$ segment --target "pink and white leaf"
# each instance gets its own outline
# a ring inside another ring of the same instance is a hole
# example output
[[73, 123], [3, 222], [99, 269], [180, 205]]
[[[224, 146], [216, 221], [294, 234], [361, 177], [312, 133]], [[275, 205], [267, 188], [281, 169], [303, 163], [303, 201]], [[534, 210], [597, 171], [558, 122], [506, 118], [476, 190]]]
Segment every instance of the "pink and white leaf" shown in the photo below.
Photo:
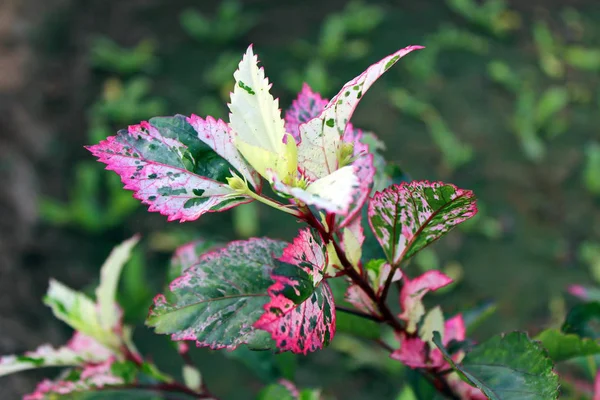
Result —
[[350, 284], [346, 291], [345, 296], [345, 300], [347, 301], [359, 310], [371, 315], [381, 316], [376, 304], [364, 291], [364, 290], [355, 284]]
[[410, 257], [445, 234], [454, 227], [477, 213], [476, 200], [472, 191], [460, 189], [453, 185], [440, 182], [415, 181], [408, 183], [404, 182], [398, 185], [393, 185], [374, 195], [370, 201], [368, 213], [371, 229], [382, 247], [390, 263], [395, 265]]
[[124, 378], [114, 375], [111, 371], [112, 364], [114, 363], [114, 359], [110, 359], [98, 364], [85, 366], [77, 380], [61, 380], [53, 381], [46, 379], [37, 385], [35, 392], [24, 396], [23, 400], [43, 400], [54, 397], [50, 395], [66, 395], [78, 392], [88, 391], [113, 386], [121, 385], [125, 383]]
[[359, 183], [358, 189], [354, 192], [349, 213], [343, 216], [338, 224], [339, 227], [344, 227], [350, 224], [356, 219], [361, 217], [361, 210], [369, 196], [375, 175], [374, 156], [367, 145], [361, 141], [363, 136], [363, 132], [348, 125], [342, 141], [353, 145], [353, 160], [352, 164]]
[[274, 190], [280, 193], [294, 197], [295, 201], [308, 205], [313, 206], [331, 213], [345, 215], [349, 209], [353, 199], [353, 194], [359, 187], [358, 179], [354, 172], [354, 166], [346, 166], [322, 178], [308, 184], [306, 188], [289, 186], [284, 183], [274, 174], [270, 174], [270, 178]]
[[233, 140], [233, 134], [228, 124], [221, 120], [216, 120], [209, 115], [205, 120], [193, 113], [187, 120], [196, 131], [200, 140], [205, 143], [220, 156], [227, 161], [250, 183], [257, 193], [260, 193], [262, 186], [262, 181], [259, 174], [247, 163], [234, 145]]
[[310, 230], [304, 229], [299, 235], [284, 251], [283, 255], [280, 259], [283, 263], [277, 269], [273, 271], [272, 278], [275, 282], [268, 290], [270, 300], [264, 307], [264, 313], [253, 326], [269, 332], [276, 343], [279, 350], [305, 354], [320, 349], [331, 341], [335, 333], [335, 308], [333, 296], [329, 285], [322, 281], [322, 275], [327, 262], [325, 247], [317, 233], [313, 234]]
[[39, 347], [34, 351], [27, 352], [22, 355], [13, 355], [0, 357], [0, 376], [26, 370], [44, 367], [71, 366], [79, 366], [89, 363], [96, 363], [105, 361], [111, 357], [113, 353], [93, 339], [80, 333], [76, 332], [67, 345], [59, 348], [55, 348], [49, 345], [43, 345]]
[[[250, 202], [251, 198], [239, 195], [225, 183], [194, 173], [189, 161], [193, 156], [186, 145], [175, 139], [162, 137], [158, 129], [145, 121], [138, 125], [134, 125], [103, 141], [88, 148], [99, 160], [107, 165], [106, 169], [115, 171], [121, 178], [125, 189], [134, 191], [134, 196], [149, 206], [149, 211], [155, 211], [167, 216], [169, 221], [178, 220], [182, 222], [195, 220], [205, 213], [225, 210], [240, 204]], [[202, 159], [193, 162], [202, 163]], [[213, 164], [219, 162], [212, 159]], [[204, 170], [211, 171], [206, 166]]]
[[[401, 347], [391, 354], [391, 358], [398, 360], [411, 368], [432, 368], [440, 370], [451, 368], [444, 359], [440, 350], [435, 346], [431, 347], [428, 343], [417, 336], [408, 335], [407, 333], [403, 332], [397, 335]], [[462, 316], [460, 314], [444, 322], [444, 334], [442, 340], [445, 347], [453, 340], [462, 342], [465, 338], [465, 326]], [[460, 362], [464, 355], [462, 351], [451, 356], [455, 362]]]
[[304, 82], [302, 89], [297, 98], [293, 101], [291, 107], [285, 112], [285, 125], [286, 131], [292, 135], [298, 144], [301, 141], [299, 125], [303, 124], [320, 115], [328, 103], [328, 100], [321, 97], [320, 93], [313, 92], [309, 85]]
[[416, 331], [417, 324], [425, 313], [424, 307], [422, 303], [422, 298], [430, 291], [434, 291], [451, 283], [453, 279], [438, 271], [435, 270], [427, 272], [416, 278], [411, 280], [406, 278], [400, 294], [400, 303], [403, 311], [398, 317], [407, 322], [407, 332], [412, 333]]
[[300, 126], [300, 133], [301, 141], [298, 147], [298, 161], [300, 169], [310, 178], [317, 179], [327, 175], [338, 169], [341, 139], [356, 107], [362, 97], [376, 80], [402, 57], [414, 50], [422, 48], [421, 46], [409, 46], [384, 58], [371, 66], [360, 75], [345, 84], [338, 94], [331, 100], [319, 116]]

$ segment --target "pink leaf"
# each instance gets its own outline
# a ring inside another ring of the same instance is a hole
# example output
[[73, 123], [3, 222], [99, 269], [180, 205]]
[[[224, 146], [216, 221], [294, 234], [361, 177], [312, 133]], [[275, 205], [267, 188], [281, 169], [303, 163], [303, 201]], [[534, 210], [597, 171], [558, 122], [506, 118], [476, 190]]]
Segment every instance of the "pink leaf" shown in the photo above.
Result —
[[398, 337], [400, 344], [400, 349], [394, 351], [390, 356], [391, 358], [399, 361], [411, 368], [426, 368], [430, 366], [427, 361], [427, 344], [418, 337], [413, 337], [409, 336], [402, 332]]
[[280, 350], [306, 354], [321, 348], [329, 343], [335, 334], [335, 307], [332, 293], [327, 283], [321, 281], [324, 268], [327, 264], [327, 258], [325, 248], [319, 236], [317, 240], [310, 230], [306, 229], [301, 231], [299, 235], [285, 250], [280, 260], [284, 263], [273, 272], [272, 277], [275, 282], [268, 290], [270, 300], [264, 307], [265, 312], [253, 326], [269, 332]]
[[84, 367], [78, 379], [71, 381], [62, 380], [52, 381], [46, 379], [37, 385], [35, 392], [24, 396], [22, 400], [43, 400], [48, 398], [52, 394], [65, 395], [76, 392], [87, 391], [102, 388], [106, 386], [112, 386], [121, 385], [125, 383], [123, 378], [113, 375], [111, 368], [115, 360], [112, 358], [102, 363], [93, 365], [88, 365]]
[[91, 337], [82, 334], [76, 331], [67, 344], [67, 347], [76, 353], [79, 354], [82, 359], [89, 361], [103, 361], [109, 359], [114, 353]]
[[313, 92], [309, 85], [305, 83], [297, 98], [293, 101], [291, 106], [285, 113], [286, 131], [293, 136], [297, 143], [301, 142], [299, 126], [320, 115], [327, 104], [328, 100], [321, 97], [319, 93]]
[[[400, 348], [396, 350], [391, 354], [391, 358], [399, 361], [412, 368], [433, 368], [441, 370], [450, 368], [449, 364], [445, 361], [441, 352], [437, 347], [431, 349], [427, 343], [417, 336], [412, 336], [403, 332], [397, 335], [400, 343]], [[442, 341], [445, 347], [453, 340], [462, 341], [465, 339], [465, 327], [462, 315], [459, 314], [445, 322], [444, 327], [445, 332]], [[465, 353], [459, 352], [451, 356], [456, 362], [460, 362]]]
[[[444, 328], [444, 335], [442, 339], [443, 346], [447, 348], [451, 341], [463, 341], [466, 337], [466, 330], [463, 317], [459, 314], [445, 321]], [[437, 347], [433, 349], [432, 348], [430, 357], [433, 365], [446, 365], [441, 351]], [[452, 359], [456, 362], [460, 362], [464, 356], [464, 352], [460, 351], [453, 354]]]
[[[244, 203], [251, 202], [251, 198], [238, 195], [225, 183], [225, 177], [234, 175], [229, 170], [231, 166], [219, 156], [210, 156], [210, 148], [196, 137], [191, 137], [191, 132], [196, 132], [185, 122], [180, 122], [178, 129], [162, 127], [164, 133], [170, 133], [172, 137], [164, 137], [159, 129], [147, 122], [143, 122], [139, 125], [134, 125], [99, 143], [88, 148], [99, 160], [107, 165], [106, 169], [112, 170], [119, 174], [127, 189], [134, 191], [134, 196], [149, 206], [149, 211], [156, 211], [167, 216], [169, 221], [178, 220], [182, 222], [196, 219], [206, 212], [222, 211]], [[206, 176], [199, 175], [196, 170], [202, 171]], [[188, 146], [178, 139], [187, 141]], [[187, 129], [180, 125], [187, 124]]]
[[398, 317], [404, 320], [408, 323], [407, 330], [409, 333], [413, 333], [417, 324], [424, 313], [424, 309], [421, 301], [427, 292], [434, 291], [451, 283], [453, 279], [438, 271], [429, 271], [414, 279], [410, 280], [406, 278], [400, 294], [400, 303], [403, 311]]
[[380, 315], [376, 304], [359, 286], [355, 284], [351, 284], [347, 289], [345, 295], [345, 299], [355, 307], [359, 310], [371, 315]]
[[595, 378], [594, 383], [594, 391], [593, 400], [600, 400], [600, 371], [598, 371]]

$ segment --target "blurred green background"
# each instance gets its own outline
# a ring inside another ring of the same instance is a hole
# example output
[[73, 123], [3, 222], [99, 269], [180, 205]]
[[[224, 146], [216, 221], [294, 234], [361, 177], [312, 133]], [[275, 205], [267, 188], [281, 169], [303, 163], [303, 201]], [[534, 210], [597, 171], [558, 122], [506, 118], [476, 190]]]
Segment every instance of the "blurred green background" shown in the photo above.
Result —
[[[292, 219], [253, 204], [184, 224], [168, 223], [163, 216], [148, 213], [122, 186], [116, 174], [105, 171], [84, 148], [126, 126], [157, 115], [195, 114], [227, 118], [227, 103], [237, 62], [248, 44], [252, 42], [284, 110], [305, 81], [326, 98], [376, 60], [408, 44], [422, 44], [426, 49], [409, 55], [380, 80], [365, 97], [352, 120], [356, 126], [374, 132], [385, 145], [384, 157], [399, 164], [414, 179], [443, 180], [475, 191], [481, 204], [478, 218], [413, 259], [414, 270], [440, 268], [457, 280], [450, 290], [428, 297], [449, 315], [493, 300], [497, 312], [472, 333], [477, 341], [501, 331], [528, 330], [533, 333], [560, 323], [573, 299], [565, 292], [568, 284], [594, 285], [600, 278], [600, 11], [596, 0], [478, 1], [474, 0], [368, 1], [299, 1], [3, 0], [0, 4], [0, 165], [2, 188], [0, 195], [0, 353], [20, 352], [47, 341], [59, 344], [69, 333], [39, 302], [51, 275], [76, 288], [94, 284], [101, 263], [113, 245], [139, 231], [145, 240], [125, 272], [121, 292], [128, 321], [141, 323], [152, 296], [161, 290], [170, 253], [180, 244], [201, 237], [223, 241], [255, 235], [291, 239], [299, 227]], [[194, 353], [212, 390], [227, 399], [249, 399], [261, 386], [260, 380], [297, 363], [295, 377], [301, 386], [320, 386], [342, 399], [393, 398], [404, 386], [396, 365], [375, 349], [340, 335], [328, 350], [305, 357], [271, 363], [260, 353], [249, 367], [232, 359], [242, 356], [204, 351]], [[40, 372], [0, 379], [0, 399], [10, 399], [31, 390]], [[140, 326], [137, 332], [143, 350], [167, 353], [169, 342]], [[178, 363], [170, 353], [165, 359], [165, 369]]]

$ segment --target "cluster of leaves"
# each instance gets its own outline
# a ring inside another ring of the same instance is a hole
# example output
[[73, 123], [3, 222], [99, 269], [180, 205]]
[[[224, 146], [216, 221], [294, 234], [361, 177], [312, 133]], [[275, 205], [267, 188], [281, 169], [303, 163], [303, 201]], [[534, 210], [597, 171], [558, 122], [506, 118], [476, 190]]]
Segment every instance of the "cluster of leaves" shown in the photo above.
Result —
[[[356, 326], [341, 325], [342, 330], [366, 332], [367, 324], [378, 323], [393, 333], [396, 342], [390, 346], [379, 331], [365, 336], [384, 347], [391, 358], [422, 374], [440, 394], [452, 399], [557, 399], [559, 382], [552, 363], [599, 352], [598, 343], [587, 341], [581, 321], [590, 321], [588, 312], [572, 316], [561, 332], [547, 331], [538, 337], [548, 350], [522, 332], [496, 336], [476, 346], [467, 339], [467, 315], [445, 316], [440, 306], [425, 308], [423, 296], [451, 284], [452, 278], [435, 269], [413, 277], [406, 266], [412, 257], [477, 212], [474, 194], [448, 183], [423, 181], [394, 183], [394, 176], [382, 168], [371, 134], [354, 127], [349, 121], [360, 100], [375, 81], [405, 55], [422, 47], [411, 45], [384, 58], [347, 83], [329, 102], [306, 85], [282, 119], [278, 103], [269, 92], [271, 86], [250, 46], [234, 74], [235, 86], [231, 95], [229, 122], [196, 115], [152, 118], [88, 148], [107, 168], [116, 172], [135, 197], [172, 221], [194, 221], [205, 213], [223, 211], [255, 200], [288, 214], [307, 225], [291, 243], [265, 238], [255, 238], [221, 245], [194, 242], [177, 250], [170, 272], [172, 280], [166, 292], [155, 297], [146, 322], [156, 333], [169, 335], [176, 342], [192, 341], [199, 347], [233, 350], [242, 345], [251, 350], [272, 350], [306, 354], [323, 348], [334, 340], [339, 312], [348, 312], [362, 321]], [[186, 383], [178, 383], [145, 360], [131, 343], [130, 329], [121, 323], [121, 311], [114, 299], [120, 270], [137, 239], [132, 239], [116, 249], [102, 269], [96, 301], [52, 281], [46, 301], [57, 317], [74, 327], [76, 334], [66, 347], [55, 349], [44, 347], [20, 357], [10, 356], [0, 360], [0, 372], [7, 373], [40, 366], [69, 366], [75, 368], [56, 382], [44, 381], [30, 399], [44, 398], [47, 393], [59, 394], [108, 388], [171, 391], [203, 398], [213, 398], [192, 366], [186, 364]], [[319, 391], [299, 391], [287, 380], [265, 388], [258, 398], [320, 398]], [[335, 299], [333, 288], [342, 282], [345, 300]], [[395, 314], [388, 304], [395, 296], [401, 313]], [[268, 197], [263, 190], [266, 181], [277, 197]], [[368, 251], [366, 243], [378, 243], [378, 251]]]

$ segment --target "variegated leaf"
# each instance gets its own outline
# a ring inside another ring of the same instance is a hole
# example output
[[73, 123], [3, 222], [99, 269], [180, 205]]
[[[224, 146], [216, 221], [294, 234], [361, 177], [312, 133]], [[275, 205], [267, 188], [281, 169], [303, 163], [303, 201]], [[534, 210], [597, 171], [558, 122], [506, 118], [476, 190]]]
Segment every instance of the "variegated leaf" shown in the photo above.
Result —
[[328, 104], [319, 116], [300, 126], [301, 141], [298, 147], [298, 160], [299, 166], [309, 178], [316, 179], [323, 177], [338, 169], [341, 139], [345, 132], [352, 115], [361, 98], [376, 80], [402, 57], [414, 50], [422, 48], [421, 46], [409, 46], [384, 58], [378, 62], [370, 66], [367, 70], [344, 85], [342, 89]]
[[[379, 298], [382, 295], [384, 286], [393, 269], [392, 283], [398, 281], [403, 277], [402, 271], [398, 268], [392, 269], [391, 265], [381, 259], [370, 260], [364, 267], [364, 270], [368, 278], [370, 284]], [[345, 296], [347, 301], [353, 305], [358, 309], [372, 315], [380, 315], [376, 304], [357, 284], [351, 284], [348, 288]]]
[[256, 192], [260, 193], [262, 186], [262, 182], [260, 176], [253, 168], [248, 165], [234, 145], [233, 140], [233, 134], [228, 124], [221, 120], [216, 120], [210, 116], [205, 119], [193, 114], [187, 120], [190, 125], [196, 130], [199, 139], [210, 147], [214, 152], [227, 161], [249, 182]]
[[122, 385], [126, 383], [123, 377], [116, 375], [113, 370], [114, 359], [110, 359], [101, 363], [92, 365], [92, 364], [86, 366], [81, 370], [73, 371], [64, 380], [60, 380], [53, 381], [46, 379], [39, 383], [36, 388], [35, 392], [24, 396], [22, 400], [41, 400], [52, 399], [73, 394], [79, 392], [83, 392], [101, 389], [107, 387]]
[[[264, 69], [258, 67], [258, 58], [249, 46], [234, 74], [235, 82], [234, 90], [231, 95], [230, 112], [230, 125], [235, 136], [235, 145], [246, 160], [252, 166], [265, 178], [267, 169], [272, 169], [282, 181], [289, 183], [295, 178], [297, 164], [296, 143], [285, 130], [278, 103], [269, 92], [271, 86], [265, 75]], [[289, 135], [291, 140], [284, 139]]]
[[422, 303], [422, 299], [428, 292], [437, 290], [451, 283], [452, 279], [446, 275], [436, 270], [432, 270], [425, 273], [420, 276], [413, 279], [404, 278], [404, 282], [400, 294], [400, 304], [403, 311], [398, 317], [407, 322], [406, 332], [410, 333], [414, 333], [418, 323], [425, 313], [425, 309]]
[[[431, 341], [427, 341], [420, 337], [407, 335], [406, 333], [402, 333], [398, 334], [398, 339], [401, 347], [393, 352], [390, 357], [403, 363], [411, 368], [428, 368], [445, 369], [449, 367], [448, 363], [445, 361], [441, 352], [433, 342], [433, 332], [429, 332], [428, 335], [431, 333]], [[444, 322], [443, 327], [438, 332], [443, 339], [442, 341], [445, 347], [453, 341], [463, 341], [465, 338], [465, 327], [462, 315], [458, 314]], [[453, 354], [452, 359], [458, 362], [463, 358], [464, 352], [460, 351]]]
[[291, 107], [286, 111], [285, 118], [285, 130], [293, 136], [297, 143], [301, 141], [299, 128], [301, 124], [305, 123], [314, 118], [319, 116], [328, 103], [328, 100], [321, 97], [320, 93], [313, 92], [309, 85], [304, 83], [303, 87], [297, 98], [292, 103]]
[[264, 313], [254, 326], [270, 333], [280, 350], [306, 354], [326, 346], [332, 339], [335, 333], [335, 307], [332, 292], [327, 282], [322, 282], [324, 269], [327, 264], [327, 259], [325, 247], [317, 233], [312, 233], [307, 229], [301, 231], [292, 244], [286, 247], [280, 260], [284, 263], [274, 270], [272, 276], [275, 282], [269, 289], [270, 302], [264, 305]]
[[187, 269], [198, 263], [202, 255], [214, 249], [222, 247], [221, 245], [209, 240], [200, 239], [184, 244], [176, 249], [171, 259], [167, 276], [168, 283], [172, 281], [183, 274]]
[[96, 298], [98, 306], [98, 314], [101, 326], [104, 330], [116, 332], [120, 330], [121, 324], [121, 313], [117, 301], [116, 296], [118, 284], [122, 269], [130, 257], [132, 250], [139, 241], [139, 235], [135, 235], [114, 248], [107, 259], [101, 267], [100, 276], [100, 283], [96, 290]]
[[[233, 176], [235, 170], [231, 164], [211, 148], [209, 144], [203, 142], [196, 131], [183, 116], [155, 118], [121, 131], [116, 135], [88, 148], [99, 160], [107, 165], [106, 169], [112, 170], [119, 174], [126, 188], [134, 191], [134, 196], [149, 206], [149, 211], [156, 211], [167, 216], [169, 221], [178, 220], [182, 222], [196, 219], [204, 213], [222, 211], [250, 201], [251, 198], [237, 194], [226, 183], [226, 178]], [[224, 134], [218, 122], [211, 126], [216, 129], [215, 135]]]
[[79, 366], [88, 363], [97, 363], [105, 361], [111, 357], [113, 353], [93, 339], [80, 333], [76, 332], [67, 345], [59, 348], [54, 348], [49, 345], [43, 345], [39, 347], [34, 351], [27, 352], [22, 355], [13, 355], [0, 357], [0, 376], [9, 374], [25, 370], [45, 367], [68, 366]]
[[276, 264], [276, 258], [280, 256], [287, 243], [266, 239], [251, 239], [246, 241], [231, 242], [225, 247], [200, 256], [198, 263], [187, 269], [182, 276], [173, 281], [170, 286], [169, 302], [163, 294], [156, 297], [147, 320], [148, 325], [154, 327], [157, 333], [170, 334], [173, 340], [195, 340], [198, 347], [222, 348], [233, 349], [242, 344], [248, 344], [249, 347], [261, 349], [272, 347], [272, 343], [267, 333], [252, 327], [263, 312], [262, 306], [268, 301], [267, 289], [273, 282], [270, 275]]
[[359, 186], [358, 180], [354, 172], [354, 166], [347, 166], [333, 172], [333, 173], [308, 184], [306, 188], [289, 186], [282, 182], [274, 174], [270, 174], [270, 181], [273, 182], [273, 187], [277, 192], [294, 197], [298, 201], [307, 205], [311, 205], [331, 213], [343, 215], [347, 214], [353, 199], [353, 194]]
[[343, 137], [343, 145], [352, 145], [351, 162], [355, 172], [358, 182], [358, 188], [355, 190], [348, 214], [340, 218], [339, 227], [347, 226], [357, 219], [361, 219], [361, 210], [370, 194], [376, 170], [374, 164], [374, 153], [375, 149], [371, 150], [367, 144], [363, 143], [364, 134], [360, 129], [355, 129], [349, 124]]
[[370, 201], [368, 213], [370, 226], [383, 249], [390, 264], [397, 265], [442, 236], [455, 226], [476, 214], [477, 210], [475, 197], [472, 191], [460, 189], [453, 185], [440, 182], [415, 181], [391, 186], [380, 192], [376, 193]]
[[48, 291], [44, 299], [44, 303], [51, 308], [55, 316], [79, 332], [95, 339], [104, 345], [112, 349], [117, 349], [122, 343], [117, 331], [104, 329], [100, 321], [98, 310], [96, 303], [84, 294], [74, 290], [55, 280], [51, 280]]

